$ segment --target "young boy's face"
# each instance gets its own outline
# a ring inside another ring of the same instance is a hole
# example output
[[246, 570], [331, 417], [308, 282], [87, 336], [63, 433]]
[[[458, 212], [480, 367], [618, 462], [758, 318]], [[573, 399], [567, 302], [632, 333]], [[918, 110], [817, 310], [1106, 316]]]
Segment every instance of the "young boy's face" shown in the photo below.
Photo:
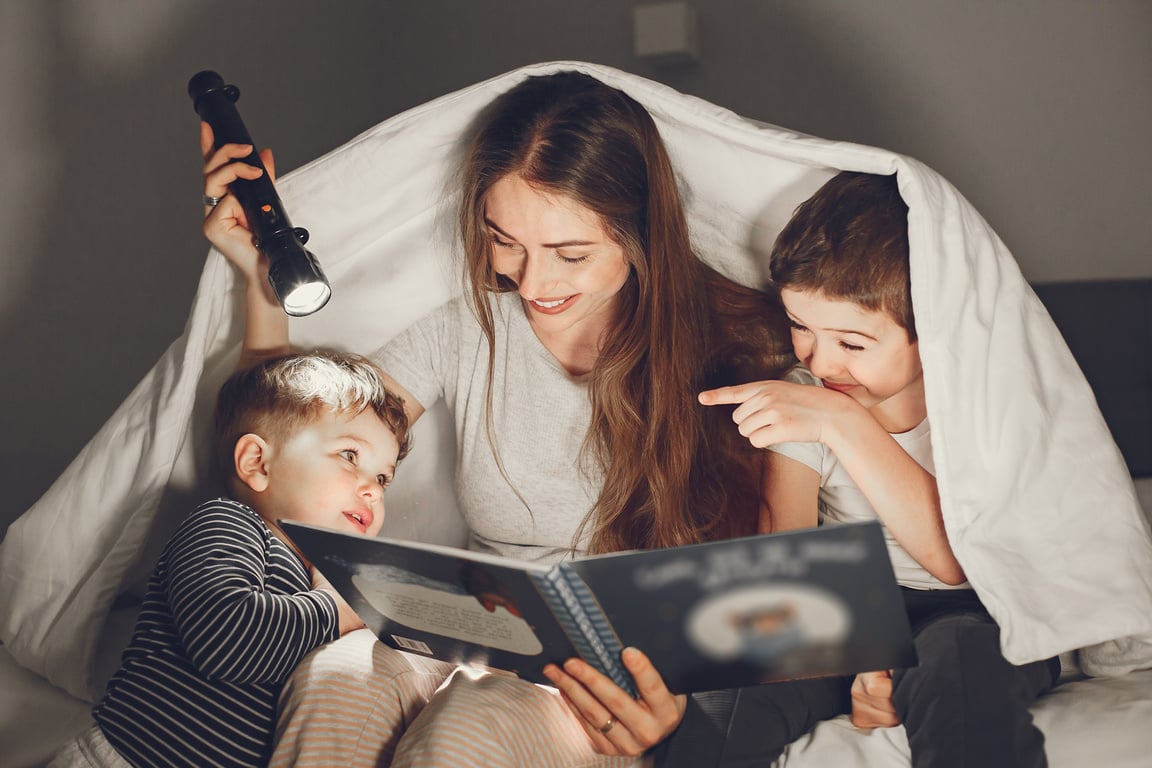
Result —
[[792, 341], [797, 358], [829, 389], [847, 394], [866, 408], [892, 433], [914, 428], [926, 416], [922, 370], [917, 343], [909, 341], [907, 332], [885, 312], [868, 310], [853, 302], [830, 299], [820, 292], [783, 289], [780, 295], [792, 325]]
[[399, 448], [395, 435], [373, 411], [367, 410], [355, 416], [327, 412], [299, 430], [286, 440], [271, 445], [266, 463], [267, 487], [260, 496], [261, 512], [275, 518], [289, 519], [318, 526], [373, 536], [380, 532], [384, 519], [384, 490], [394, 476]]

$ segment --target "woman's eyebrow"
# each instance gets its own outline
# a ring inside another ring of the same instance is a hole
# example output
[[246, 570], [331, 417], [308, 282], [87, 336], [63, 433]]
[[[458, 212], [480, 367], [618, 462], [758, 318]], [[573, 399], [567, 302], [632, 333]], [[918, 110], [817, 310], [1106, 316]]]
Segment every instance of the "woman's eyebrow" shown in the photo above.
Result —
[[[596, 241], [580, 240], [569, 240], [553, 243], [546, 243], [541, 246], [545, 248], [554, 249], [568, 247], [591, 246], [597, 244]], [[506, 232], [486, 216], [484, 220], [486, 225], [501, 235], [510, 240], [516, 240], [515, 237]]]
[[485, 216], [484, 221], [489, 228], [494, 230], [498, 233], [511, 240], [515, 239], [496, 224], [492, 220]]
[[597, 243], [593, 241], [579, 240], [571, 240], [555, 243], [549, 243], [543, 244], [543, 247], [553, 249], [568, 247], [591, 246]]

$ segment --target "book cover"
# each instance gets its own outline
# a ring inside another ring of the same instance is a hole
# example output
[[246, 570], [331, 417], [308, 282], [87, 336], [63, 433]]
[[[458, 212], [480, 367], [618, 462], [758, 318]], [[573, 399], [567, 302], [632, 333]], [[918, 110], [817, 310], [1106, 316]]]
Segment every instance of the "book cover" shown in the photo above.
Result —
[[916, 665], [916, 657], [902, 601], [878, 522], [831, 526], [665, 549], [592, 556], [548, 566], [433, 545], [351, 535], [282, 520], [286, 532], [341, 593], [383, 642], [397, 649], [461, 664], [474, 664], [506, 670], [533, 682], [548, 683], [541, 671], [546, 664], [581, 656], [635, 696], [634, 684], [618, 658], [623, 647], [634, 646], [647, 653], [673, 692], [690, 692], [743, 686], [801, 677], [839, 674]]

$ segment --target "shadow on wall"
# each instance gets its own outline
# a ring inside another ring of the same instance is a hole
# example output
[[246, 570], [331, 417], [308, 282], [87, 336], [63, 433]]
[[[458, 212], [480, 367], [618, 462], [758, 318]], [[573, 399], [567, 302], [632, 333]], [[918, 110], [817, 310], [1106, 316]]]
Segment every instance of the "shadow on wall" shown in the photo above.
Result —
[[[197, 121], [185, 88], [191, 74], [206, 67], [234, 73], [242, 89], [242, 108], [256, 115], [303, 115], [299, 125], [282, 131], [267, 117], [249, 122], [257, 141], [265, 134], [277, 143], [279, 166], [286, 170], [337, 145], [385, 116], [372, 103], [343, 103], [339, 123], [325, 127], [323, 116], [340, 93], [368, 91], [374, 66], [356, 67], [336, 56], [322, 69], [292, 45], [270, 58], [250, 43], [250, 32], [261, 28], [261, 5], [229, 5], [230, 27], [209, 4], [142, 3], [133, 7], [131, 25], [108, 3], [64, 3], [22, 3], [23, 8], [6, 10], [5, 46], [18, 45], [22, 83], [5, 82], [3, 88], [17, 91], [18, 106], [8, 105], [18, 133], [6, 146], [32, 149], [4, 182], [20, 185], [7, 209], [4, 231], [15, 235], [2, 259], [14, 278], [10, 294], [0, 293], [0, 347], [5, 361], [0, 400], [10, 404], [0, 416], [0, 487], [7, 489], [0, 517], [1, 531], [40, 496], [182, 330], [208, 247], [199, 230]], [[344, 29], [355, 28], [348, 16], [325, 11], [326, 19], [309, 19], [308, 34], [333, 39]], [[383, 27], [365, 4], [355, 15], [362, 28]]]

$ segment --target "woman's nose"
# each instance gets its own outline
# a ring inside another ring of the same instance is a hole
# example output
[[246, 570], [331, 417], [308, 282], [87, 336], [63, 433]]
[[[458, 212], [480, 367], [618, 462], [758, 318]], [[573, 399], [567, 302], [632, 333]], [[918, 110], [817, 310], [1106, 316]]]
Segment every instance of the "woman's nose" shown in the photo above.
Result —
[[527, 298], [534, 299], [548, 297], [548, 293], [558, 283], [547, 255], [530, 253], [525, 258], [521, 270], [520, 293]]

